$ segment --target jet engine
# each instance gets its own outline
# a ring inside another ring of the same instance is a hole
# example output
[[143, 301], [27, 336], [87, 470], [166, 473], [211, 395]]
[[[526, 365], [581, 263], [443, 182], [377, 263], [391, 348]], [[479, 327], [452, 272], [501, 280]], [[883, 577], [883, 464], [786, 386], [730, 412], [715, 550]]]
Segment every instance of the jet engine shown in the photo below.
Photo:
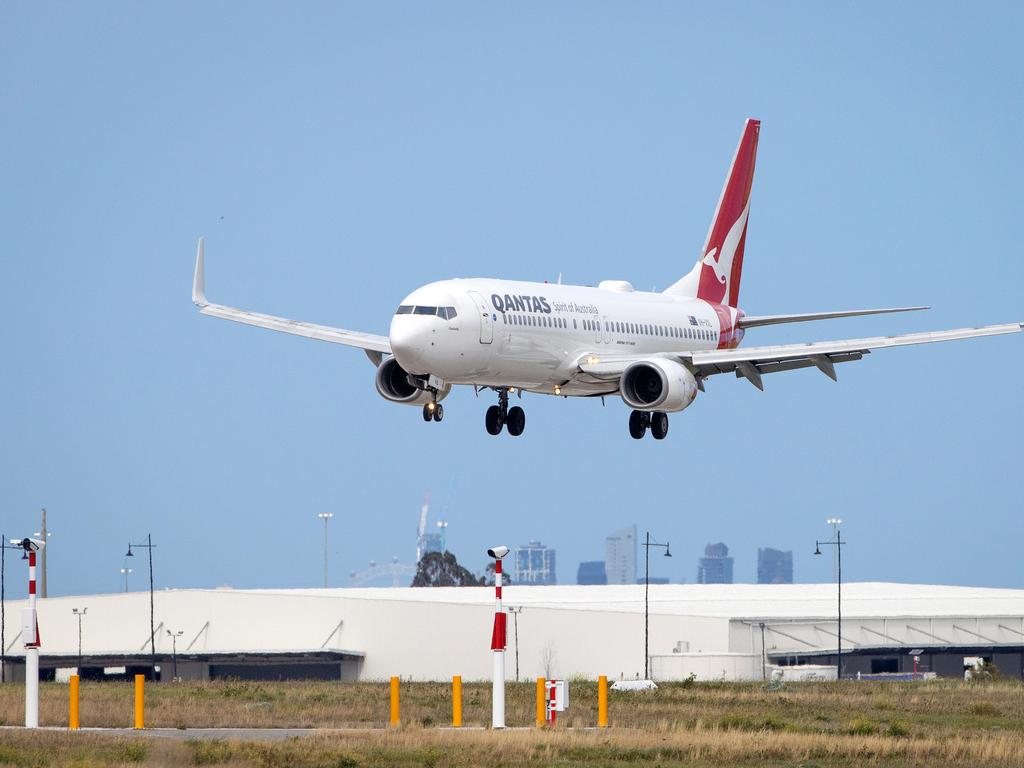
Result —
[[[376, 388], [379, 394], [389, 401], [409, 405], [425, 405], [434, 399], [430, 390], [426, 388], [426, 382], [419, 377], [411, 375], [402, 368], [394, 357], [387, 357], [378, 367], [375, 379]], [[448, 395], [451, 389], [451, 385], [446, 385], [437, 391], [436, 398], [438, 402]]]
[[637, 410], [648, 411], [675, 412], [684, 410], [692, 403], [696, 396], [698, 389], [694, 375], [683, 365], [667, 358], [653, 358], [632, 363], [624, 370], [620, 380], [620, 391], [622, 399], [631, 407]]

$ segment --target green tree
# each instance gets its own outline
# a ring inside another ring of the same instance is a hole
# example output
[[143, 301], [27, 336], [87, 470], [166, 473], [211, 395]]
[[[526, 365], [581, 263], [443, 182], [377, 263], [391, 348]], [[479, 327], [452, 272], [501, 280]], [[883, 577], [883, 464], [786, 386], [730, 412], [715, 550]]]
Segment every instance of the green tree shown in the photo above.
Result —
[[424, 555], [418, 564], [416, 573], [412, 582], [411, 587], [475, 586], [485, 586], [487, 582], [485, 578], [478, 577], [459, 564], [453, 553], [448, 551], [443, 553], [439, 552], [430, 552]]

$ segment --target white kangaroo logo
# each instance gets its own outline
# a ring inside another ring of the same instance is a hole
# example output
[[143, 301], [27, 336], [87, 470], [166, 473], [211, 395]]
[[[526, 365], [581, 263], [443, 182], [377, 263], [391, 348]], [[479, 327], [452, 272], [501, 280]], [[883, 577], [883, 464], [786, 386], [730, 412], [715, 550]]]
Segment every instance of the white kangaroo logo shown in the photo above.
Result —
[[730, 284], [732, 266], [736, 250], [744, 232], [749, 212], [749, 199], [744, 209], [723, 240], [721, 253], [716, 257], [718, 250], [717, 245], [709, 251], [702, 260], [704, 264], [712, 268], [717, 280], [725, 289], [722, 303], [728, 303], [730, 296]]

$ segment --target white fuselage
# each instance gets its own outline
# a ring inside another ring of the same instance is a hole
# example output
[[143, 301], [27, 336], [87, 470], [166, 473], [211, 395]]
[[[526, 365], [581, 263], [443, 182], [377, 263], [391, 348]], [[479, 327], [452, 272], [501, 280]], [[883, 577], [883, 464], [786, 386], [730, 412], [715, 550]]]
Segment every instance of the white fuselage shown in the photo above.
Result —
[[569, 382], [582, 359], [663, 355], [736, 346], [743, 334], [734, 328], [741, 311], [695, 299], [636, 290], [622, 281], [606, 281], [598, 288], [477, 278], [440, 281], [419, 288], [404, 299], [390, 326], [389, 341], [397, 361], [408, 373], [435, 376], [447, 383], [497, 387], [511, 387], [551, 394], [586, 395], [614, 392], [618, 387], [604, 382]]

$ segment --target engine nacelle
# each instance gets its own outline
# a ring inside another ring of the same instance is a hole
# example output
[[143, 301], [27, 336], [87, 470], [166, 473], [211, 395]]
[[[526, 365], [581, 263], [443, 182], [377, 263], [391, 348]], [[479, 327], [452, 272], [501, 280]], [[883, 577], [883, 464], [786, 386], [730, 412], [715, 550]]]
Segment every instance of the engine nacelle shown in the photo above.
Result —
[[638, 361], [627, 366], [620, 379], [620, 394], [625, 403], [636, 410], [651, 411], [676, 412], [687, 408], [695, 399], [698, 389], [696, 379], [688, 369], [675, 361], [664, 358], [653, 358], [646, 360]]
[[[429, 390], [418, 387], [410, 381], [410, 375], [402, 368], [394, 357], [387, 357], [378, 367], [375, 379], [376, 389], [381, 396], [392, 402], [409, 405], [424, 405], [435, 399]], [[451, 385], [446, 385], [437, 391], [436, 401], [441, 401], [448, 395], [451, 389]]]

